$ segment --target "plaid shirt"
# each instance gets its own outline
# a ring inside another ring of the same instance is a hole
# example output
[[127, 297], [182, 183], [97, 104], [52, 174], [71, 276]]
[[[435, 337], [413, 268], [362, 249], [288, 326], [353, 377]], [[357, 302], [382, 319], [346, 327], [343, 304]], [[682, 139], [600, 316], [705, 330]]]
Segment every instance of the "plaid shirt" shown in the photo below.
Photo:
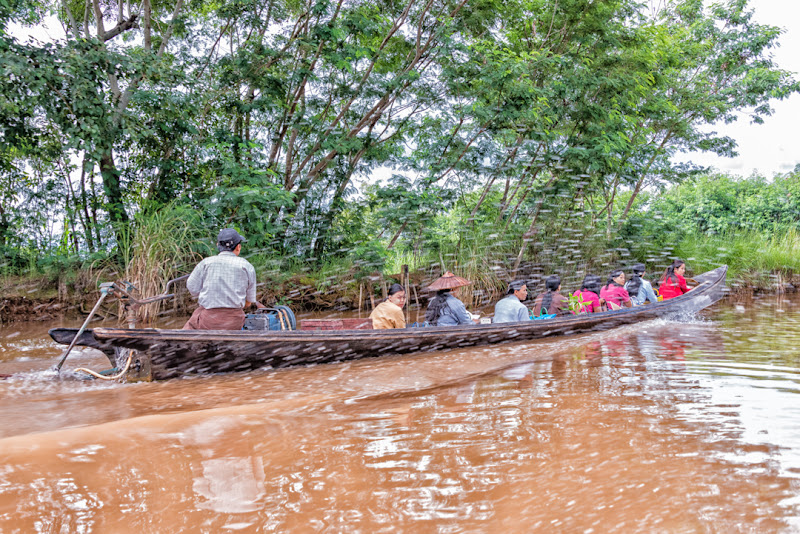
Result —
[[245, 301], [256, 302], [256, 276], [254, 267], [245, 259], [237, 256], [232, 252], [224, 251], [215, 256], [207, 257], [196, 266], [187, 280], [186, 286], [190, 293], [197, 298], [199, 305], [206, 309], [223, 308], [244, 308]]

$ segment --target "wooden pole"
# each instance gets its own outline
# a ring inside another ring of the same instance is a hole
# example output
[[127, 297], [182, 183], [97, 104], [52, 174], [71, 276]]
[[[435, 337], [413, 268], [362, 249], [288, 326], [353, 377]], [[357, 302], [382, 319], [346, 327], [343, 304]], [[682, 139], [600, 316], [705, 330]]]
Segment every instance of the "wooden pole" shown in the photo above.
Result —
[[359, 314], [362, 310], [363, 296], [363, 283], [360, 283], [359, 286], [358, 308]]
[[409, 288], [410, 290], [409, 277], [409, 270], [407, 264], [403, 264], [401, 268], [401, 282], [404, 286], [404, 290], [406, 297], [405, 307], [406, 309], [406, 324], [410, 324], [410, 308], [408, 304], [410, 295]]

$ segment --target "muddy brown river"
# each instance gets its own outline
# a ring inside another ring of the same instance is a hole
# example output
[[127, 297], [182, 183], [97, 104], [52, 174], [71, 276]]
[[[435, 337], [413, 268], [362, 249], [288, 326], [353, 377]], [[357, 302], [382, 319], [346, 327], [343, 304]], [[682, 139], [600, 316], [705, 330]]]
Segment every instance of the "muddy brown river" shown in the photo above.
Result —
[[[578, 532], [799, 532], [800, 520], [800, 295], [721, 303], [699, 317], [682, 322], [652, 321], [605, 332], [502, 346], [363, 360], [349, 363], [134, 384], [55, 378], [51, 370], [64, 349], [47, 338], [47, 324], [14, 324], [0, 328], [0, 373], [14, 375], [0, 382], [0, 532], [84, 533], [93, 532]], [[71, 355], [64, 369], [108, 367], [102, 354], [86, 348]]]

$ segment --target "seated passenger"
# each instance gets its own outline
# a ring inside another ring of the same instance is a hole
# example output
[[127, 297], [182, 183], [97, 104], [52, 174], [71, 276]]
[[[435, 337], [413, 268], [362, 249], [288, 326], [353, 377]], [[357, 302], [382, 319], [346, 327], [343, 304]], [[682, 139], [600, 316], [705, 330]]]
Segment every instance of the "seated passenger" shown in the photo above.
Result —
[[680, 260], [675, 260], [665, 271], [664, 275], [662, 276], [659, 288], [659, 294], [665, 300], [679, 296], [689, 291], [684, 276], [686, 268], [684, 262]]
[[622, 270], [618, 269], [613, 271], [610, 275], [606, 285], [600, 290], [600, 297], [606, 301], [610, 309], [617, 309], [623, 307], [631, 307], [632, 303], [629, 295], [623, 286], [625, 283], [625, 275]]
[[527, 290], [526, 281], [518, 280], [510, 283], [508, 289], [507, 296], [497, 302], [494, 312], [493, 323], [517, 322], [522, 321], [530, 321], [530, 316], [527, 307], [522, 303], [527, 297]]
[[402, 308], [405, 302], [405, 291], [403, 286], [399, 284], [393, 284], [388, 292], [388, 298], [379, 304], [375, 308], [369, 316], [372, 321], [374, 329], [382, 329], [405, 328], [406, 324]]
[[436, 296], [430, 301], [425, 316], [426, 322], [432, 326], [452, 326], [474, 324], [473, 319], [463, 303], [450, 293], [451, 289], [472, 284], [466, 279], [459, 277], [448, 271], [427, 289], [437, 291]]
[[602, 306], [603, 302], [599, 296], [601, 289], [601, 279], [598, 275], [587, 274], [584, 278], [581, 288], [573, 293], [573, 296], [579, 297], [582, 302], [587, 302], [581, 306], [577, 313], [595, 313], [603, 311]]
[[650, 283], [644, 279], [645, 271], [645, 265], [640, 263], [633, 266], [631, 279], [626, 282], [625, 287], [634, 305], [642, 305], [646, 302], [655, 303], [659, 301]]
[[538, 295], [534, 302], [533, 316], [538, 317], [542, 315], [554, 314], [559, 316], [564, 315], [569, 312], [569, 303], [567, 298], [560, 294], [561, 286], [560, 276], [556, 275], [552, 275], [546, 279], [545, 286], [547, 292]]

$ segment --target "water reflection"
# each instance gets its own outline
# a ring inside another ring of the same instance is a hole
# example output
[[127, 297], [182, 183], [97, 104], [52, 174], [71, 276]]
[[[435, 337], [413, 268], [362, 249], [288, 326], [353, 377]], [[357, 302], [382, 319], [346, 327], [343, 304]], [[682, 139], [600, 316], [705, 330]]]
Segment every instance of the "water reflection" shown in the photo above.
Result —
[[[682, 323], [655, 321], [602, 333], [541, 342], [260, 373], [132, 385], [34, 381], [31, 377], [0, 383], [0, 407], [6, 422], [0, 442], [0, 529], [41, 532], [140, 531], [383, 531], [748, 532], [778, 532], [799, 530], [800, 440], [799, 369], [794, 348], [800, 338], [800, 300], [788, 298], [722, 306], [704, 318]], [[23, 365], [15, 358], [3, 364]]]

